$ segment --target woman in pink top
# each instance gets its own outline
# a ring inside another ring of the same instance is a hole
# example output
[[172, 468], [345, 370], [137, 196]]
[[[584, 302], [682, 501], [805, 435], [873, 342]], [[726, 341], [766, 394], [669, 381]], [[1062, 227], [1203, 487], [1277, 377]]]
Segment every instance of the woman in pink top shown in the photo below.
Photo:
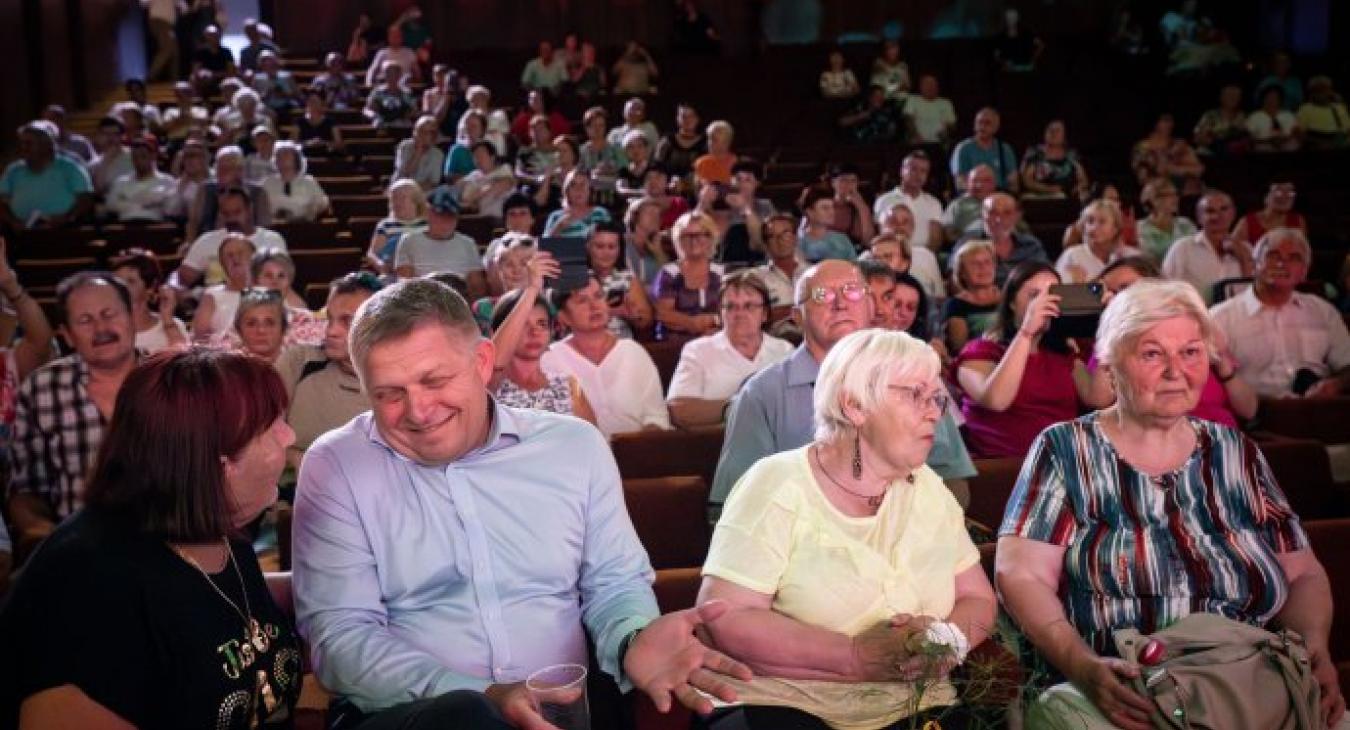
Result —
[[[1236, 364], [1222, 332], [1217, 330], [1214, 334], [1215, 352], [1211, 353], [1210, 377], [1204, 385], [1197, 404], [1189, 415], [1239, 429], [1243, 420], [1249, 420], [1255, 416], [1258, 405], [1258, 395], [1236, 372]], [[1161, 275], [1151, 259], [1143, 257], [1127, 257], [1114, 262], [1101, 272], [1097, 279], [1105, 288], [1104, 297], [1105, 301], [1142, 278], [1156, 278]], [[1084, 399], [1089, 407], [1099, 409], [1111, 406], [1116, 396], [1109, 374], [1098, 368], [1095, 357], [1086, 364], [1092, 378], [1090, 392]]]
[[983, 336], [967, 343], [957, 358], [957, 379], [961, 388], [967, 447], [974, 458], [989, 458], [1025, 455], [1036, 436], [1047, 426], [1077, 417], [1092, 381], [1070, 342], [1049, 332], [1050, 321], [1059, 315], [1059, 297], [1048, 290], [1061, 281], [1053, 266], [1043, 262], [1027, 261], [1014, 268], [1006, 281], [995, 319]]

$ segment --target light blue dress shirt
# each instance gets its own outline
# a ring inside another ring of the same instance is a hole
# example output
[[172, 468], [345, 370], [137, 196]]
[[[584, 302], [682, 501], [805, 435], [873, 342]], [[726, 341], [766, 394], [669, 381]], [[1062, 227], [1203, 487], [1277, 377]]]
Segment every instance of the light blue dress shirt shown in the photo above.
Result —
[[[765, 456], [802, 447], [814, 440], [814, 417], [813, 390], [820, 366], [805, 345], [801, 345], [785, 360], [770, 366], [749, 378], [734, 398], [728, 417], [724, 440], [709, 498], [715, 509], [725, 502], [733, 486], [752, 465]], [[927, 462], [943, 479], [966, 479], [977, 473], [951, 413], [947, 411], [939, 421]]]
[[316, 673], [324, 686], [369, 712], [458, 689], [482, 690], [491, 684], [523, 681], [534, 670], [557, 663], [587, 663], [586, 632], [593, 638], [601, 668], [627, 688], [618, 657], [623, 640], [659, 615], [651, 585], [654, 575], [629, 518], [612, 452], [596, 429], [571, 417], [492, 404], [493, 424], [486, 445], [445, 466], [423, 466], [395, 452], [381, 437], [369, 412], [320, 438], [307, 452], [300, 473], [294, 519], [294, 587], [299, 631], [309, 644]]

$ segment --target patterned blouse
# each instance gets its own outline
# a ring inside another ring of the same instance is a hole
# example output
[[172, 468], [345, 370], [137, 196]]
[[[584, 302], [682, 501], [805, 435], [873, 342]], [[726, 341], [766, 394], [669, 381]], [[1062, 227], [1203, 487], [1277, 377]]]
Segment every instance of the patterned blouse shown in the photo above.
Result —
[[1167, 627], [1190, 613], [1207, 612], [1262, 626], [1283, 607], [1288, 587], [1276, 554], [1308, 548], [1308, 539], [1256, 444], [1238, 431], [1202, 419], [1189, 419], [1197, 435], [1197, 447], [1185, 466], [1157, 479], [1141, 473], [1119, 457], [1100, 427], [1097, 413], [1048, 427], [1033, 443], [1008, 504], [1000, 533], [1065, 547], [1063, 596], [1067, 617], [1093, 649], [1103, 655], [1115, 654], [1111, 629], [1134, 626], [1146, 634]]
[[506, 378], [502, 379], [495, 394], [496, 399], [503, 405], [520, 408], [528, 408], [573, 416], [573, 407], [570, 382], [570, 376], [546, 374], [547, 383], [542, 389], [531, 391], [523, 388]]

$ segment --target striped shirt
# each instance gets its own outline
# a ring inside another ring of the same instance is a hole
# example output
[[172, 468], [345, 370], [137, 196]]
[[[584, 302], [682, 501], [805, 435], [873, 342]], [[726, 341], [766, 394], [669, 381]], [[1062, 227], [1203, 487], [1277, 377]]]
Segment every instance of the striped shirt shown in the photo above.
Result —
[[1065, 547], [1063, 598], [1068, 619], [1093, 649], [1104, 655], [1115, 654], [1111, 630], [1131, 626], [1146, 634], [1166, 627], [1190, 613], [1206, 612], [1257, 625], [1264, 625], [1281, 609], [1289, 588], [1275, 554], [1305, 549], [1310, 543], [1255, 443], [1234, 429], [1194, 418], [1189, 420], [1197, 435], [1197, 447], [1189, 460], [1175, 472], [1156, 479], [1134, 469], [1115, 452], [1093, 413], [1046, 428], [1033, 443], [1010, 499], [1000, 533]]
[[86, 362], [76, 354], [56, 360], [33, 372], [22, 384], [19, 391], [11, 453], [14, 471], [8, 495], [29, 494], [39, 497], [51, 507], [60, 521], [81, 506], [86, 471], [91, 467], [102, 438], [105, 422], [88, 391], [89, 371]]

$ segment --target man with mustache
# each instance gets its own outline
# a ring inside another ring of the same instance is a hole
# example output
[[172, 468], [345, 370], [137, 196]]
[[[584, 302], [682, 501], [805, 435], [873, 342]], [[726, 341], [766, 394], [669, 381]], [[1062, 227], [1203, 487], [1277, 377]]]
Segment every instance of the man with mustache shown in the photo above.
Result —
[[[761, 457], [800, 447], [812, 441], [813, 391], [820, 364], [834, 344], [849, 334], [873, 325], [873, 306], [863, 277], [856, 263], [828, 259], [808, 269], [796, 283], [793, 319], [801, 325], [804, 341], [787, 359], [770, 366], [748, 379], [731, 402], [724, 441], [710, 495], [711, 511], [715, 516], [740, 477]], [[957, 495], [968, 493], [964, 481], [976, 473], [951, 412], [944, 413], [938, 422], [935, 441], [927, 462]]]
[[116, 393], [137, 360], [129, 290], [121, 280], [106, 272], [80, 272], [64, 279], [55, 290], [62, 321], [57, 331], [75, 353], [56, 360], [33, 372], [20, 386], [10, 455], [13, 472], [7, 497], [17, 556], [24, 556], [53, 529], [55, 525], [82, 505], [84, 475], [101, 443], [104, 425], [111, 418]]

